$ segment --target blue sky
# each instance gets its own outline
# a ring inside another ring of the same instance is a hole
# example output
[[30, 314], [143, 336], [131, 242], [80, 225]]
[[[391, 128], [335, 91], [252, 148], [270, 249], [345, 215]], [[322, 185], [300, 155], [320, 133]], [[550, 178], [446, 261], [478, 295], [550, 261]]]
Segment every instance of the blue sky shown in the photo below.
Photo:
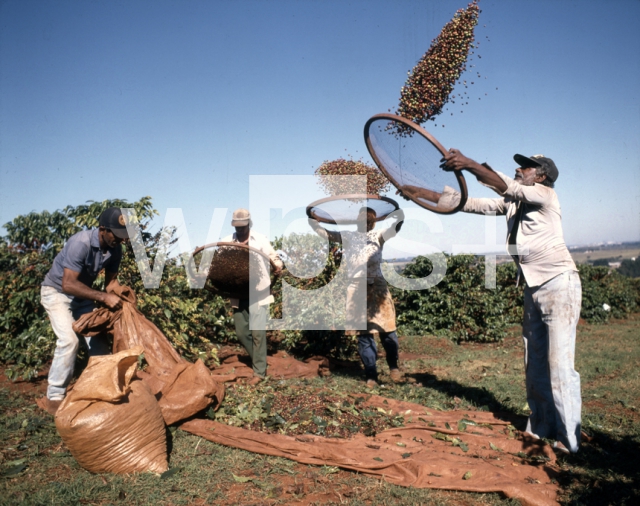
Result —
[[[370, 161], [363, 139], [363, 127], [369, 116], [395, 108], [407, 75], [457, 9], [466, 7], [466, 0], [248, 1], [83, 1], [9, 0], [0, 2], [0, 225], [30, 211], [53, 210], [91, 200], [122, 198], [134, 201], [148, 194], [162, 216], [168, 208], [182, 208], [192, 245], [204, 243], [215, 208], [249, 207], [250, 176], [309, 175], [324, 161], [348, 155]], [[561, 173], [556, 186], [562, 206], [565, 238], [569, 245], [640, 240], [640, 42], [638, 0], [480, 0], [481, 14], [475, 37], [481, 43], [464, 78], [471, 81], [469, 104], [461, 110], [455, 105], [426, 127], [448, 148], [453, 147], [512, 176], [514, 154], [543, 154], [554, 159]], [[470, 215], [440, 216], [415, 208], [401, 235], [448, 251], [454, 244], [486, 244], [484, 218]], [[275, 201], [304, 194], [293, 187], [263, 188]], [[493, 196], [468, 175], [470, 196]], [[497, 243], [502, 244], [506, 227], [497, 220]], [[283, 230], [272, 225], [271, 236]]]

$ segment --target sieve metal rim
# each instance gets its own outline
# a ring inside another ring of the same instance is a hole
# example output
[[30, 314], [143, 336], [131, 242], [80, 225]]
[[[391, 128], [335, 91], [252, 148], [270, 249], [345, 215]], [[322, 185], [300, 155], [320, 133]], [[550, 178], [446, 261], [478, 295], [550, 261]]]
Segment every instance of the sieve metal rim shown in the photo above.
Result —
[[[240, 249], [245, 249], [255, 253], [268, 261], [271, 267], [271, 273], [278, 268], [270, 257], [260, 250], [247, 244], [232, 242], [226, 242], [220, 241], [218, 242], [210, 243], [196, 248], [192, 254], [192, 257], [206, 249], [214, 247], [232, 247]], [[224, 297], [239, 298], [245, 298], [245, 294], [236, 294], [220, 291], [213, 287], [208, 286], [211, 282], [208, 277], [205, 286], [205, 288], [212, 292]]]
[[[316, 216], [312, 209], [324, 203], [332, 201], [356, 199], [367, 200], [379, 200], [389, 203], [394, 206], [394, 209], [388, 213], [376, 217], [376, 222], [383, 221], [392, 213], [400, 208], [398, 202], [388, 197], [371, 194], [346, 194], [342, 195], [337, 195], [323, 198], [313, 202], [307, 206], [306, 211], [307, 216], [321, 223], [332, 224], [339, 224], [334, 220]], [[358, 220], [354, 219], [355, 220], [343, 221], [339, 225], [356, 224]]]
[[[403, 117], [394, 114], [386, 113], [381, 113], [373, 116], [365, 123], [364, 131], [365, 143], [370, 154], [377, 166], [395, 187], [402, 193], [400, 189], [402, 185], [389, 172], [384, 165], [379, 159], [371, 144], [369, 132], [371, 124], [375, 121], [382, 119], [398, 122], [403, 124], [420, 135], [433, 145], [443, 156], [448, 154], [447, 150], [427, 131], [415, 123]], [[466, 182], [461, 170], [452, 171], [458, 182], [460, 189], [460, 201], [456, 207], [446, 210], [442, 209], [423, 201], [406, 196], [406, 198], [412, 201], [421, 207], [440, 214], [453, 214], [461, 210], [464, 206], [468, 197], [468, 192]]]

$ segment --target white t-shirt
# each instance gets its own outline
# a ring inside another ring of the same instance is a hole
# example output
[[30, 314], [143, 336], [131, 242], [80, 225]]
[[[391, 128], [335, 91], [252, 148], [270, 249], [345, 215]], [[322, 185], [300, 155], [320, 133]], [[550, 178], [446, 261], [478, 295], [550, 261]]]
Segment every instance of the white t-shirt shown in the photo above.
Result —
[[[323, 229], [318, 229], [318, 233], [334, 242], [341, 242], [343, 245], [343, 262], [346, 262], [347, 271], [349, 278], [354, 278], [365, 277], [370, 278], [383, 277], [381, 266], [384, 241], [383, 236], [390, 236], [392, 227], [380, 230], [372, 230], [366, 233], [355, 231], [330, 231]], [[395, 229], [392, 234], [395, 235]]]

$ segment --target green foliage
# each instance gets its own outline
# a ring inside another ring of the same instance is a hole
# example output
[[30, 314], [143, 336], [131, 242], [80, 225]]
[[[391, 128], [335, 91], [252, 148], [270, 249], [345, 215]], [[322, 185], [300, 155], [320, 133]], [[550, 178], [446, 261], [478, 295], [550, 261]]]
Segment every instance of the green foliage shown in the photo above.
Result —
[[42, 362], [42, 358], [50, 355], [55, 345], [55, 339], [44, 310], [40, 304], [40, 285], [51, 265], [51, 260], [48, 255], [35, 251], [19, 253], [4, 242], [0, 246], [0, 361], [16, 365], [14, 369], [8, 369], [7, 375], [14, 378], [19, 370], [26, 378], [34, 377]]
[[[581, 317], [592, 323], [605, 323], [611, 318], [623, 318], [631, 312], [637, 310], [640, 295], [639, 284], [633, 280], [620, 274], [615, 270], [611, 270], [607, 267], [579, 264], [579, 268], [582, 287], [582, 304]], [[611, 309], [605, 309], [605, 304]]]
[[[330, 289], [317, 295], [323, 302], [312, 307], [292, 307], [288, 309], [290, 328], [302, 328], [313, 322], [323, 319], [329, 314], [333, 316], [333, 327], [343, 329], [346, 304], [346, 287], [344, 279], [336, 279], [336, 274], [340, 266], [342, 255], [342, 245], [324, 240], [315, 235], [294, 233], [284, 238], [277, 238], [273, 244], [275, 249], [283, 251], [288, 259], [282, 278], [276, 280], [273, 290], [275, 302], [272, 306], [272, 318], [282, 318], [282, 280], [300, 290], [315, 290], [326, 286]], [[279, 346], [287, 350], [306, 355], [322, 355], [344, 359], [350, 357], [355, 352], [357, 344], [355, 336], [345, 336], [344, 331], [334, 330], [282, 330], [278, 335]], [[303, 265], [308, 269], [321, 272], [312, 278], [301, 277], [301, 273], [288, 271], [295, 265]]]
[[32, 212], [27, 215], [20, 215], [4, 225], [7, 232], [6, 239], [11, 246], [19, 251], [40, 251], [51, 250], [52, 258], [61, 250], [65, 242], [74, 234], [84, 229], [97, 227], [100, 214], [109, 207], [131, 207], [135, 209], [138, 219], [142, 222], [147, 222], [159, 213], [152, 207], [151, 197], [146, 196], [133, 204], [121, 199], [107, 200], [100, 202], [88, 201], [88, 205], [69, 206], [51, 213], [47, 211], [38, 212]]
[[37, 252], [33, 251], [18, 255], [5, 245], [0, 245], [0, 333], [17, 335], [31, 325], [35, 320], [39, 319], [43, 311], [40, 305], [40, 285], [49, 269], [51, 264]]
[[[446, 256], [447, 268], [446, 275], [440, 283], [431, 289], [418, 291], [392, 290], [396, 305], [397, 323], [401, 333], [417, 335], [430, 334], [445, 336], [457, 341], [475, 341], [479, 342], [498, 341], [505, 336], [507, 327], [521, 321], [522, 315], [522, 286], [515, 288], [515, 267], [511, 264], [504, 264], [497, 267], [495, 290], [485, 288], [485, 272], [483, 259], [470, 255]], [[410, 278], [420, 278], [428, 276], [433, 270], [432, 261], [425, 257], [418, 257], [404, 269], [403, 275]]]
[[622, 275], [634, 278], [640, 278], [640, 255], [633, 260], [629, 259], [623, 259], [620, 266], [617, 271]]
[[[150, 196], [133, 203], [122, 200], [111, 200], [74, 207], [68, 206], [62, 211], [35, 213], [17, 217], [5, 226], [9, 233], [0, 243], [0, 361], [9, 365], [7, 375], [12, 378], [33, 378], [52, 356], [55, 345], [55, 338], [45, 311], [40, 304], [40, 286], [55, 257], [69, 237], [82, 229], [97, 226], [97, 220], [101, 212], [108, 207], [131, 207], [135, 209], [141, 224], [148, 254], [153, 257], [161, 232], [153, 236], [147, 232], [152, 217], [158, 214], [152, 206]], [[139, 309], [160, 328], [179, 351], [188, 359], [216, 360], [217, 356], [209, 338], [226, 338], [229, 334], [230, 320], [222, 299], [204, 290], [189, 290], [184, 269], [175, 258], [167, 260], [160, 289], [145, 290], [130, 246], [122, 245], [125, 249], [118, 277], [121, 284], [130, 286], [137, 292]], [[94, 287], [102, 290], [105, 277], [99, 276]]]

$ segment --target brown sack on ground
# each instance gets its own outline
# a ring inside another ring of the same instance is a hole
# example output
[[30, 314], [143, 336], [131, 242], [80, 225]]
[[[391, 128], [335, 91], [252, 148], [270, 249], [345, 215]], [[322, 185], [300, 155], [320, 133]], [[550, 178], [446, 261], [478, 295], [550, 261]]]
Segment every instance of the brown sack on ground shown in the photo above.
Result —
[[[329, 362], [327, 358], [323, 357], [312, 357], [302, 361], [295, 359], [282, 350], [275, 354], [267, 357], [267, 375], [275, 379], [310, 378], [329, 375]], [[212, 374], [216, 381], [223, 382], [232, 382], [242, 378], [251, 378], [254, 374], [249, 362], [245, 362], [241, 359], [247, 356], [240, 352], [234, 351], [227, 353], [220, 354], [221, 361], [221, 365], [213, 370]]]
[[194, 364], [185, 361], [175, 366], [171, 375], [162, 379], [153, 376], [147, 372], [138, 371], [137, 376], [141, 378], [156, 397], [164, 418], [167, 425], [171, 425], [187, 418], [207, 408], [212, 403], [212, 393], [215, 400], [216, 410], [224, 398], [224, 385], [217, 383], [208, 369], [200, 359]]
[[[386, 430], [370, 438], [360, 433], [350, 439], [339, 439], [308, 435], [294, 437], [278, 434], [268, 434], [225, 425], [209, 420], [192, 420], [181, 425], [181, 429], [217, 443], [258, 453], [282, 457], [306, 464], [334, 466], [384, 478], [388, 482], [403, 486], [482, 492], [500, 492], [531, 506], [549, 506], [557, 504], [558, 485], [553, 481], [557, 475], [555, 456], [549, 446], [540, 441], [519, 437], [506, 420], [500, 420], [491, 413], [458, 411], [440, 412], [416, 404], [378, 397], [361, 395], [364, 405], [404, 414], [405, 426]], [[458, 425], [461, 420], [468, 420], [470, 424]]]
[[74, 331], [85, 336], [113, 335], [113, 353], [141, 346], [144, 350], [144, 356], [148, 366], [143, 374], [139, 372], [139, 376], [148, 386], [158, 399], [165, 421], [169, 425], [188, 418], [209, 406], [215, 399], [218, 406], [224, 395], [224, 386], [216, 382], [211, 376], [210, 372], [199, 359], [194, 365], [182, 358], [161, 331], [137, 309], [135, 292], [127, 286], [118, 286], [112, 291], [123, 300], [122, 308], [113, 312], [106, 308], [98, 309], [79, 318], [73, 325]]
[[88, 365], [57, 411], [55, 421], [58, 432], [73, 456], [82, 467], [93, 473], [114, 473], [149, 472], [162, 473], [168, 469], [165, 423], [156, 399], [143, 383], [134, 379], [138, 357], [143, 351], [140, 346], [117, 354], [90, 358]]

